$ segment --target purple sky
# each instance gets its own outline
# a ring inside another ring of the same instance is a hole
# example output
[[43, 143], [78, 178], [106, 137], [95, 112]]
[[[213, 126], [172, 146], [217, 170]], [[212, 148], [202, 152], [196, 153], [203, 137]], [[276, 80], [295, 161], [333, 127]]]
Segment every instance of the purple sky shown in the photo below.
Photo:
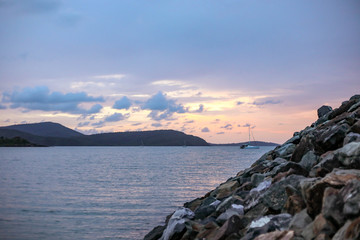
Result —
[[174, 129], [202, 137], [210, 142], [235, 142], [247, 140], [247, 123], [254, 127], [254, 134], [257, 140], [283, 142], [294, 132], [302, 129], [316, 120], [316, 109], [325, 103], [336, 107], [360, 90], [360, 2], [356, 0], [351, 1], [326, 0], [280, 1], [131, 1], [23, 0], [0, 0], [0, 126], [24, 122], [54, 121], [86, 133], [135, 130]]

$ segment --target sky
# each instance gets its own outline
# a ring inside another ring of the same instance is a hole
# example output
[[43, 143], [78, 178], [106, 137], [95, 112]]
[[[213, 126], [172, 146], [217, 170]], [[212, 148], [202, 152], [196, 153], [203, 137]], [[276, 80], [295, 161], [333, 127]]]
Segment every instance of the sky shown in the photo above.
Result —
[[172, 129], [201, 137], [211, 143], [229, 143], [247, 141], [249, 126], [256, 140], [282, 143], [307, 126], [316, 121], [318, 108], [325, 104], [335, 108], [353, 95], [360, 93], [360, 0], [305, 0], [299, 1], [277, 0], [272, 1], [258, 0], [195, 0], [167, 1], [119, 0], [0, 0], [0, 126], [47, 121], [57, 122], [85, 134], [108, 132]]

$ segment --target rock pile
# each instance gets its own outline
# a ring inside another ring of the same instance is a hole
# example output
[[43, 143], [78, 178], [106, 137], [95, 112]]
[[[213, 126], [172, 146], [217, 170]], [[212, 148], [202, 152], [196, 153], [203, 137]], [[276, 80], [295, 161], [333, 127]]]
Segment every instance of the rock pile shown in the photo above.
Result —
[[247, 240], [253, 239], [260, 240], [279, 239], [286, 240], [314, 239], [318, 240], [331, 239], [360, 239], [360, 95], [355, 95], [336, 109], [323, 105], [318, 111], [319, 119], [314, 123], [300, 132], [296, 132], [293, 137], [282, 145], [265, 154], [249, 168], [240, 172], [235, 176], [204, 196], [187, 203], [167, 218], [165, 226], [159, 226], [155, 228], [145, 236], [144, 240], [187, 240], [191, 239], [226, 240], [238, 239]]

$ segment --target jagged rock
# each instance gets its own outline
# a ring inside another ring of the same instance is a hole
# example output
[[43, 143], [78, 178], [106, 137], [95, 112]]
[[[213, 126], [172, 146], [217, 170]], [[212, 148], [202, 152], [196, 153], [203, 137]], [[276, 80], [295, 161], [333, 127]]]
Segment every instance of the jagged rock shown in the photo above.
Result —
[[339, 229], [333, 237], [333, 240], [349, 240], [360, 239], [360, 217], [356, 218], [358, 219], [352, 220], [354, 221], [349, 220]]
[[294, 135], [291, 139], [287, 140], [284, 144], [285, 145], [290, 143], [297, 144], [299, 143], [301, 138], [300, 135]]
[[162, 235], [166, 227], [164, 226], [157, 226], [146, 235], [145, 234], [144, 240], [158, 240]]
[[292, 215], [293, 215], [303, 210], [306, 206], [304, 201], [299, 190], [290, 185], [287, 185], [285, 189], [287, 196], [287, 200], [284, 206], [284, 210]]
[[324, 105], [317, 110], [318, 118], [321, 118], [322, 117], [333, 110], [332, 109], [330, 106], [326, 106]]
[[289, 159], [290, 158], [292, 153], [294, 152], [296, 145], [292, 143], [288, 143], [288, 144], [283, 145], [278, 148], [275, 149], [275, 151], [276, 157], [280, 157], [285, 159]]
[[320, 179], [305, 179], [300, 183], [301, 189], [308, 211], [309, 216], [313, 218], [320, 213], [322, 207], [322, 203], [323, 195], [325, 188], [331, 186], [335, 188], [340, 188], [344, 186], [349, 180], [354, 179], [360, 180], [360, 170], [350, 169], [352, 170], [334, 169], [331, 173], [327, 174], [324, 178]]
[[195, 239], [213, 239], [217, 232], [220, 227], [214, 222], [209, 222], [204, 228], [203, 230], [202, 228], [196, 236]]
[[329, 151], [320, 156], [319, 161], [319, 163], [312, 168], [309, 173], [309, 176], [312, 177], [323, 177], [327, 174], [331, 172], [334, 168], [337, 168], [341, 166], [340, 162], [335, 157], [334, 151]]
[[264, 194], [261, 200], [264, 204], [266, 206], [271, 209], [275, 211], [280, 211], [284, 206], [287, 200], [286, 187], [286, 186], [290, 185], [297, 189], [301, 189], [299, 187], [300, 181], [305, 178], [304, 177], [300, 175], [292, 175], [288, 177], [270, 186], [270, 187]]
[[345, 146], [347, 144], [351, 142], [360, 142], [360, 134], [358, 133], [350, 132], [349, 135], [348, 133], [344, 139], [343, 145]]
[[319, 133], [316, 138], [316, 143], [321, 149], [324, 152], [331, 150], [334, 150], [342, 146], [343, 141], [345, 137], [346, 133], [349, 129], [350, 128], [348, 124], [344, 124], [340, 125], [335, 125], [331, 127], [320, 132]]
[[327, 219], [333, 222], [336, 226], [340, 226], [344, 223], [345, 219], [343, 214], [342, 211], [344, 203], [343, 200], [339, 194], [340, 190], [330, 187], [329, 187], [325, 189], [324, 193], [322, 211], [323, 216]]
[[307, 134], [301, 138], [300, 142], [296, 147], [292, 155], [291, 160], [292, 162], [296, 162], [296, 163], [300, 162], [303, 156], [309, 151], [314, 151], [315, 139], [315, 138], [313, 134]]
[[286, 230], [284, 231], [276, 231], [264, 234], [262, 234], [254, 239], [255, 240], [289, 240], [293, 239], [294, 235], [294, 232], [290, 230]]
[[360, 142], [351, 142], [340, 149], [336, 151], [335, 155], [338, 160], [345, 166], [348, 168], [353, 168], [360, 169]]
[[215, 236], [211, 238], [207, 238], [209, 239], [216, 240], [224, 240], [229, 236], [235, 233], [238, 234], [241, 229], [245, 227], [244, 222], [241, 217], [237, 216], [238, 215], [234, 215], [228, 219], [223, 225], [220, 229], [217, 230]]
[[356, 103], [357, 103], [358, 100], [357, 99], [353, 99], [348, 101], [343, 102], [341, 106], [340, 107], [335, 109], [330, 113], [329, 118], [330, 119], [332, 119], [339, 115], [340, 115], [345, 112], [346, 112]]
[[285, 172], [291, 169], [295, 170], [292, 172], [295, 174], [306, 176], [308, 175], [308, 171], [301, 166], [300, 164], [292, 162], [286, 161], [285, 162], [275, 167], [269, 172], [264, 175], [268, 176], [272, 176], [273, 177], [280, 173]]
[[232, 204], [230, 208], [228, 209], [217, 218], [216, 221], [220, 223], [223, 223], [233, 216], [235, 215], [240, 216], [244, 215], [244, 206], [240, 205]]
[[312, 220], [307, 213], [307, 211], [308, 210], [304, 209], [303, 210], [296, 214], [294, 216], [291, 221], [289, 225], [289, 229], [294, 230], [295, 234], [295, 235], [300, 236], [300, 235], [304, 228], [306, 226], [312, 222]]
[[356, 133], [360, 134], [360, 120], [357, 121], [357, 122], [352, 125], [349, 131], [350, 132]]
[[209, 197], [208, 198], [204, 200], [200, 206], [195, 210], [195, 218], [198, 219], [203, 219], [205, 218], [214, 212], [215, 212], [217, 205], [221, 202], [216, 199], [217, 198]]
[[266, 177], [262, 174], [254, 173], [251, 177], [251, 182], [253, 186], [257, 187], [265, 178]]
[[223, 199], [231, 195], [235, 189], [239, 187], [240, 185], [238, 181], [234, 180], [231, 180], [227, 182], [223, 184], [222, 184], [216, 189], [213, 191], [211, 195], [214, 197], [216, 197], [218, 199]]
[[163, 233], [163, 234], [160, 239], [161, 240], [172, 240], [181, 239], [181, 238], [186, 231], [186, 228], [185, 223], [187, 219], [191, 219], [194, 217], [194, 213], [189, 209], [185, 208], [181, 208], [174, 212], [174, 213], [171, 217], [168, 223], [166, 228]]
[[310, 171], [312, 167], [316, 164], [319, 158], [317, 155], [315, 155], [313, 151], [308, 151], [302, 158], [298, 165], [300, 165], [308, 171]]
[[276, 215], [270, 215], [262, 217], [256, 220], [252, 221], [246, 234], [243, 238], [240, 239], [244, 240], [248, 240], [253, 239], [262, 234], [279, 230], [281, 231], [287, 229], [291, 220], [292, 216], [289, 214], [280, 214]]

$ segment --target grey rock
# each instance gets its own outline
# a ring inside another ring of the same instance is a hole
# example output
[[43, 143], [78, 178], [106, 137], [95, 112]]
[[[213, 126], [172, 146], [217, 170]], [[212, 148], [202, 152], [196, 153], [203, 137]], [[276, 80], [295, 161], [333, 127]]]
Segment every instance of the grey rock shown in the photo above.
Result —
[[360, 169], [360, 142], [351, 142], [335, 152], [335, 156], [342, 164], [343, 165], [349, 168], [353, 168]]
[[287, 140], [283, 145], [290, 144], [288, 143], [298, 144], [299, 143], [301, 138], [300, 135], [294, 135], [291, 139]]
[[324, 105], [317, 110], [318, 118], [320, 118], [327, 114], [328, 113], [332, 111], [332, 107]]
[[251, 182], [254, 187], [257, 187], [265, 178], [266, 177], [262, 174], [254, 173], [251, 177]]
[[308, 214], [306, 209], [303, 209], [302, 211], [294, 215], [289, 225], [289, 229], [293, 230], [295, 231], [295, 235], [299, 236], [305, 227], [312, 222], [312, 220]]
[[316, 164], [317, 164], [319, 157], [316, 155], [315, 155], [313, 151], [309, 151], [304, 155], [299, 163], [299, 165], [300, 165], [306, 169], [308, 171], [310, 171], [312, 167]]
[[292, 143], [288, 143], [288, 144], [283, 145], [276, 149], [275, 148], [275, 153], [277, 157], [285, 158], [285, 159], [289, 158], [289, 154], [291, 157], [291, 154], [294, 152], [296, 145]]
[[333, 237], [332, 240], [344, 240], [345, 238], [346, 231], [349, 227], [351, 223], [351, 222], [349, 219], [336, 233]]
[[294, 187], [296, 189], [300, 189], [300, 181], [304, 179], [305, 179], [305, 177], [300, 175], [291, 175], [282, 180], [271, 185], [269, 189], [264, 193], [261, 199], [262, 203], [269, 208], [274, 210], [277, 211], [281, 210], [284, 206], [286, 202], [287, 198], [286, 190], [286, 186], [290, 185]]
[[331, 127], [328, 129], [323, 130], [318, 137], [317, 136], [316, 142], [322, 149], [325, 152], [330, 150], [334, 150], [340, 147], [342, 147], [343, 141], [345, 137], [346, 133], [349, 129], [349, 125], [345, 123], [346, 124], [339, 125], [335, 125]]
[[348, 133], [344, 139], [343, 145], [345, 146], [347, 144], [351, 142], [360, 142], [360, 135], [359, 133], [355, 133], [351, 132], [349, 133]]
[[166, 227], [164, 226], [158, 226], [156, 227], [147, 234], [145, 236], [143, 240], [157, 240], [162, 236], [163, 232], [164, 231]]

